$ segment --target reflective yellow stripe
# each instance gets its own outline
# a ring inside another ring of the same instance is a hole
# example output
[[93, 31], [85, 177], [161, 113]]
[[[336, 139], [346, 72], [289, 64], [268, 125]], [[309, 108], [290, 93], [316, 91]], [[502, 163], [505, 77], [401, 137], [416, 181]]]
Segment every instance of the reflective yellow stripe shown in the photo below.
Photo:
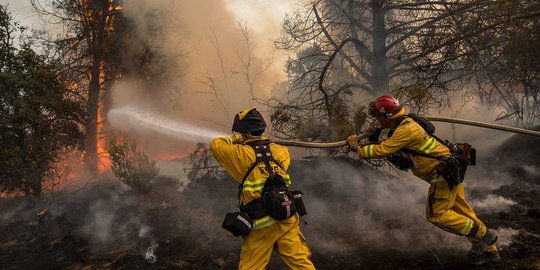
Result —
[[277, 222], [276, 220], [269, 216], [265, 216], [265, 217], [258, 219], [254, 221], [253, 230], [258, 230], [269, 226]]
[[369, 157], [373, 156], [373, 145], [368, 145], [364, 147], [364, 154], [365, 152], [364, 156], [367, 158], [371, 158]]
[[428, 182], [431, 184], [433, 184], [439, 182], [445, 181], [445, 179], [441, 176], [439, 174], [435, 174], [435, 175], [429, 178]]
[[[264, 179], [259, 179], [252, 181], [246, 181], [243, 186], [242, 190], [245, 191], [262, 191], [263, 188], [266, 180], [266, 178]], [[288, 174], [287, 174], [283, 176], [282, 176], [285, 181], [286, 186], [289, 187], [292, 183]]]
[[246, 191], [262, 191], [264, 186], [264, 183], [260, 184], [250, 185], [244, 185], [243, 189], [241, 190]]
[[466, 236], [466, 235], [470, 234], [471, 231], [474, 224], [474, 222], [469, 218], [468, 218], [466, 226], [462, 229], [461, 234]]
[[285, 182], [287, 187], [291, 185], [292, 183], [290, 179], [290, 176], [287, 174], [281, 177], [285, 180]]
[[434, 148], [436, 144], [436, 140], [434, 138], [430, 138], [425, 144], [420, 147], [420, 150], [425, 153], [428, 154]]
[[266, 179], [260, 179], [252, 181], [246, 182], [245, 182], [242, 189], [244, 191], [262, 191], [263, 188], [265, 183]]

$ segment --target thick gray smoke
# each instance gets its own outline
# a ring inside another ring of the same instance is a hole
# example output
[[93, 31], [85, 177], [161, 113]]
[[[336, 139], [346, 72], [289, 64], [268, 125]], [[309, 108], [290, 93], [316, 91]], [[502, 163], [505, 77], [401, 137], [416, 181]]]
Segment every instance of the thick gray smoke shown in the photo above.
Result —
[[147, 247], [156, 243], [157, 239], [153, 232], [157, 228], [150, 228], [151, 225], [147, 219], [145, 221], [144, 208], [149, 206], [147, 201], [141, 201], [140, 197], [130, 192], [128, 187], [114, 182], [105, 181], [93, 186], [88, 187], [79, 199], [87, 201], [89, 203], [83, 204], [70, 200], [65, 200], [63, 204], [50, 208], [49, 222], [59, 217], [66, 217], [73, 222], [75, 222], [75, 227], [79, 235], [88, 242], [92, 252], [97, 254], [106, 253], [119, 248], [128, 248], [138, 252], [143, 256], [143, 252]]
[[405, 173], [396, 178], [369, 168], [364, 165], [359, 167], [346, 162], [327, 160], [315, 161], [310, 166], [305, 163], [294, 165], [291, 169], [291, 173], [296, 176], [293, 180], [293, 184], [305, 191], [305, 202], [309, 213], [306, 217], [308, 225], [304, 227], [308, 240], [314, 248], [322, 252], [339, 253], [355, 252], [359, 247], [367, 247], [371, 249], [383, 249], [387, 247], [415, 249], [427, 249], [442, 241], [449, 244], [456, 243], [457, 239], [428, 223], [425, 219], [425, 202], [427, 194], [428, 184]]
[[[103, 255], [126, 251], [136, 254], [141, 259], [153, 264], [159, 260], [160, 247], [171, 242], [189, 243], [189, 252], [198, 253], [207, 251], [218, 252], [234, 251], [237, 246], [235, 241], [229, 241], [220, 227], [222, 215], [228, 209], [234, 209], [234, 202], [228, 197], [208, 192], [207, 187], [216, 184], [222, 184], [224, 180], [214, 179], [201, 179], [202, 183], [189, 187], [187, 191], [185, 186], [179, 186], [176, 180], [168, 177], [159, 177], [152, 184], [152, 192], [145, 195], [135, 193], [128, 187], [116, 181], [103, 180], [86, 188], [83, 192], [76, 194], [69, 191], [63, 192], [73, 196], [49, 208], [49, 211], [42, 222], [44, 231], [54, 228], [59, 234], [74, 235], [86, 241], [92, 254]], [[24, 216], [18, 213], [15, 220], [20, 218], [35, 220], [35, 210], [31, 210]], [[226, 185], [222, 189], [234, 193], [235, 185]]]
[[[325, 254], [353, 254], [359, 250], [388, 250], [388, 249], [425, 251], [440, 248], [466, 251], [470, 245], [466, 238], [450, 234], [431, 224], [425, 218], [425, 210], [429, 184], [415, 177], [409, 172], [398, 172], [397, 177], [377, 171], [366, 166], [330, 159], [316, 159], [309, 161], [293, 161], [290, 171], [293, 177], [293, 185], [305, 192], [305, 202], [309, 214], [304, 218], [308, 223], [303, 229], [312, 248]], [[513, 200], [485, 191], [497, 189], [471, 188], [466, 184], [466, 197], [478, 216], [491, 228], [500, 233], [500, 247], [508, 246], [518, 231], [511, 228], [498, 228], [485, 220], [486, 215], [511, 211], [516, 204]], [[490, 179], [478, 177], [468, 181], [476, 181], [488, 186]]]
[[[163, 0], [155, 1], [135, 0], [127, 2], [122, 13], [134, 26], [132, 40], [125, 40], [125, 59], [132, 59], [131, 55], [138, 52], [142, 40], [151, 47], [153, 55], [163, 60], [150, 66], [151, 74], [156, 73], [156, 81], [144, 82], [137, 74], [125, 77], [118, 81], [113, 88], [111, 107], [113, 111], [128, 106], [136, 108], [166, 119], [192, 124], [198, 127], [229, 133], [233, 117], [237, 112], [253, 106], [258, 106], [261, 111], [266, 111], [255, 100], [268, 98], [272, 84], [283, 80], [285, 76], [282, 71], [282, 62], [274, 62], [272, 36], [278, 32], [280, 19], [258, 21], [255, 32], [250, 26], [239, 21], [239, 16], [250, 17], [245, 12], [254, 9], [259, 5], [258, 14], [270, 14], [276, 7], [262, 1], [250, 3], [241, 8], [228, 1], [185, 1]], [[136, 133], [150, 152], [169, 152], [172, 148], [177, 152], [184, 152], [194, 149], [194, 144], [182, 143], [166, 138], [158, 132], [145, 132], [143, 127], [132, 126], [128, 133]], [[125, 129], [125, 123], [117, 121], [108, 121], [110, 130]], [[264, 27], [274, 27], [276, 31], [260, 32]], [[263, 4], [271, 6], [265, 12]]]
[[[425, 218], [425, 206], [429, 185], [408, 172], [389, 170], [390, 175], [362, 166], [358, 167], [342, 162], [327, 161], [311, 166], [293, 165], [294, 171], [300, 171], [296, 181], [301, 187], [306, 189], [306, 198], [310, 213], [307, 217], [309, 224], [305, 228], [307, 236], [315, 248], [329, 252], [353, 252], [360, 246], [379, 249], [387, 248], [428, 250], [434, 247], [441, 247], [442, 242], [445, 247], [465, 250], [469, 244], [465, 238], [449, 234], [427, 222]], [[477, 165], [469, 167], [465, 182], [465, 196], [481, 220], [486, 215], [512, 211], [517, 203], [511, 199], [499, 194], [492, 193], [504, 186], [521, 181], [507, 169], [502, 169], [494, 159], [499, 153], [493, 151], [514, 134], [480, 128], [435, 122], [438, 137], [455, 142], [466, 142], [471, 144], [478, 150]], [[428, 115], [461, 118], [493, 123], [498, 111], [494, 109], [488, 111], [474, 102], [458, 104], [460, 98], [455, 96], [456, 110], [432, 111]], [[515, 160], [505, 160], [506, 167], [525, 171], [530, 175], [536, 174], [537, 166]], [[510, 228], [500, 228], [501, 246], [507, 246], [518, 232]], [[309, 182], [316, 179], [317, 183], [312, 186]], [[346, 235], [350, 237], [336, 237], [336, 235]]]

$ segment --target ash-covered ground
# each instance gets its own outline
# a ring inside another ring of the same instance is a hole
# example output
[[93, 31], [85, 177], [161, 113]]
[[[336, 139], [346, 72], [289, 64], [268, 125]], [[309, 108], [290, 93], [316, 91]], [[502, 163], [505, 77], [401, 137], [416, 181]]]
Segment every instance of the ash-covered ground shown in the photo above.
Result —
[[[41, 203], [29, 204], [26, 198], [0, 199], [0, 264], [2, 269], [236, 269], [241, 239], [227, 237], [220, 225], [225, 214], [236, 209], [237, 185], [225, 175], [207, 175], [182, 187], [175, 179], [161, 177], [154, 182], [151, 193], [145, 196], [137, 195], [116, 180], [100, 181], [76, 192], [70, 191], [57, 195], [61, 200], [48, 199], [48, 212], [40, 218]], [[449, 234], [428, 223], [423, 216], [428, 184], [405, 172], [391, 175], [374, 169], [356, 159], [314, 158], [293, 161], [290, 171], [294, 187], [303, 191], [308, 213], [301, 226], [313, 254], [312, 258], [318, 269], [495, 269], [495, 266], [473, 267], [465, 262], [468, 243], [465, 238]], [[466, 182], [466, 195], [479, 216], [490, 227], [498, 232], [500, 253], [506, 269], [540, 269], [540, 150], [540, 139], [526, 136], [514, 136], [480, 160], [478, 166], [470, 168]], [[267, 269], [286, 269], [275, 253]]]

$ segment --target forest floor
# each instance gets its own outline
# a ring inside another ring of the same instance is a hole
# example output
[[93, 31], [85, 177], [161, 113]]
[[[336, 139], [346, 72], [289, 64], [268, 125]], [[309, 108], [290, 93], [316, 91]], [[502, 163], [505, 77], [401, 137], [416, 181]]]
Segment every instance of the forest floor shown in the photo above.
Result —
[[[2, 269], [237, 269], [241, 239], [226, 237], [220, 226], [225, 213], [234, 210], [236, 187], [228, 177], [207, 175], [181, 188], [174, 179], [160, 177], [149, 194], [140, 197], [115, 180], [102, 181], [90, 186], [71, 197], [50, 205], [46, 214], [39, 218], [41, 208], [23, 198], [0, 199], [0, 264]], [[308, 224], [301, 224], [312, 252], [312, 260], [318, 269], [540, 269], [540, 163], [540, 142], [534, 139], [520, 137], [511, 139], [497, 149], [501, 153], [514, 153], [517, 148], [527, 152], [521, 168], [513, 165], [502, 166], [498, 158], [485, 162], [507, 172], [507, 176], [519, 181], [511, 181], [490, 190], [491, 196], [511, 202], [509, 206], [496, 211], [480, 211], [479, 215], [484, 222], [500, 233], [510, 230], [514, 232], [502, 240], [499, 251], [504, 264], [475, 267], [466, 263], [466, 240], [462, 241], [456, 236], [449, 236], [423, 219], [421, 215], [413, 219], [407, 211], [394, 211], [387, 206], [374, 203], [373, 199], [347, 193], [347, 188], [329, 180], [323, 173], [313, 172], [321, 178], [310, 176], [310, 170], [297, 173], [293, 179], [312, 178], [310, 183], [300, 185], [301, 189], [317, 201], [308, 202]], [[372, 193], [380, 192], [380, 188], [371, 190], [382, 183], [395, 183], [396, 178], [386, 176], [356, 161], [338, 160], [332, 161], [338, 164], [344, 163], [351, 168], [369, 172], [374, 177], [381, 177], [381, 182], [364, 182], [351, 193], [366, 191]], [[274, 253], [267, 269], [287, 269]], [[296, 166], [318, 168], [320, 160], [315, 159], [310, 161], [298, 161]], [[466, 193], [473, 199], [487, 197], [478, 189], [474, 188]], [[410, 205], [421, 207], [424, 194], [416, 194], [419, 199]], [[409, 204], [404, 197], [395, 199], [401, 205]], [[335, 211], [316, 211], [323, 205]], [[352, 219], [350, 213], [365, 213]], [[411, 209], [411, 213], [421, 212], [423, 209]], [[374, 226], [357, 230], [369, 223]], [[432, 240], [426, 239], [433, 235], [438, 236]], [[332, 221], [324, 214], [333, 216]], [[419, 229], [413, 229], [418, 223]]]

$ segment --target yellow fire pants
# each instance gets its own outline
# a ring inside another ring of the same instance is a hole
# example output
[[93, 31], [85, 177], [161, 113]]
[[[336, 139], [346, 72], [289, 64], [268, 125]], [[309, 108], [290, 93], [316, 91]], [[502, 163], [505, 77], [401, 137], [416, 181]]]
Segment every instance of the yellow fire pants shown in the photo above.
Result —
[[286, 220], [277, 222], [265, 228], [251, 231], [249, 235], [244, 236], [240, 257], [239, 270], [253, 270], [264, 269], [269, 261], [273, 249], [285, 263], [289, 269], [316, 269], [309, 258], [311, 253], [299, 228], [299, 217], [296, 215]]
[[[487, 230], [483, 222], [478, 218], [473, 210], [466, 200], [464, 194], [464, 188], [463, 183], [456, 186], [451, 190], [442, 176], [437, 175], [432, 178], [427, 200], [426, 209], [426, 217], [428, 221], [448, 232], [463, 236], [467, 236], [468, 240], [472, 242], [484, 236]], [[469, 235], [475, 223], [478, 227], [478, 232], [473, 236]], [[496, 250], [496, 246], [492, 245], [488, 247], [488, 251], [492, 251]]]

